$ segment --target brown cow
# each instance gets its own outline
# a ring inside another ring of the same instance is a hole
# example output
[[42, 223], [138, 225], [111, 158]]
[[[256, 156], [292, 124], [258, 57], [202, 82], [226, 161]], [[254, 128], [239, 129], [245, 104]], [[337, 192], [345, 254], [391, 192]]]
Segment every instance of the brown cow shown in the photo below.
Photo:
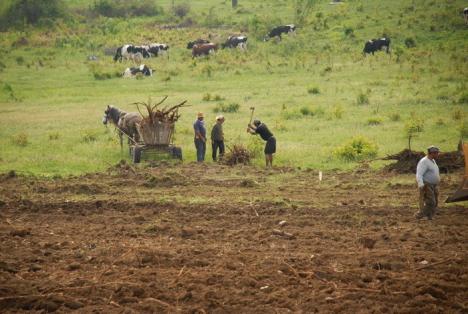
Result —
[[207, 55], [208, 55], [215, 52], [218, 48], [218, 45], [213, 43], [207, 43], [205, 44], [198, 44], [193, 46], [192, 51], [192, 58], [194, 58], [198, 56]]

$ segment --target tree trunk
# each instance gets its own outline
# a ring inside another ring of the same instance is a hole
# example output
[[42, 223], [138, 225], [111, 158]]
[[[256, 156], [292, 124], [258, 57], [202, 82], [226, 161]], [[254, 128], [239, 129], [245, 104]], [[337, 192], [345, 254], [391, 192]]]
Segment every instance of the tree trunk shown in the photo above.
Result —
[[238, 4], [238, 0], [232, 0], [232, 8], [236, 8]]

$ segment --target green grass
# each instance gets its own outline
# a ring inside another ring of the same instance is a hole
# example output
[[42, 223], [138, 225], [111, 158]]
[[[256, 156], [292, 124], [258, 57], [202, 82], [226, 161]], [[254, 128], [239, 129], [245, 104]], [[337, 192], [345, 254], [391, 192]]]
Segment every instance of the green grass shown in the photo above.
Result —
[[[50, 35], [42, 29], [29, 28], [26, 32], [9, 31], [0, 35], [0, 61], [5, 67], [0, 67], [0, 171], [16, 170], [27, 173], [50, 175], [77, 174], [102, 170], [122, 159], [129, 159], [127, 148], [122, 153], [115, 133], [100, 123], [106, 105], [113, 104], [127, 111], [136, 111], [131, 103], [169, 95], [168, 104], [175, 104], [187, 99], [190, 106], [181, 110], [181, 118], [176, 125], [175, 144], [182, 146], [185, 161], [193, 161], [195, 157], [192, 130], [192, 124], [198, 111], [205, 112], [208, 131], [214, 123], [216, 106], [220, 101], [207, 101], [206, 95], [219, 96], [224, 104], [239, 104], [238, 111], [222, 113], [227, 118], [224, 127], [228, 146], [238, 142], [248, 143], [252, 139], [245, 131], [249, 118], [251, 106], [255, 106], [255, 115], [267, 124], [277, 138], [278, 150], [274, 161], [278, 165], [308, 167], [319, 169], [350, 169], [356, 164], [333, 157], [333, 151], [360, 134], [378, 145], [378, 156], [394, 153], [406, 147], [405, 125], [412, 115], [424, 120], [424, 130], [412, 142], [412, 148], [421, 150], [431, 144], [437, 144], [444, 150], [454, 150], [459, 138], [460, 126], [468, 117], [466, 101], [467, 78], [466, 53], [468, 46], [463, 18], [455, 12], [465, 4], [461, 1], [442, 2], [432, 1], [351, 1], [337, 6], [321, 2], [304, 27], [299, 28], [297, 36], [286, 36], [281, 43], [260, 41], [270, 24], [290, 23], [293, 16], [289, 1], [272, 1], [272, 7], [265, 16], [266, 5], [255, 1], [238, 1], [246, 13], [232, 13], [229, 2], [214, 1], [191, 1], [191, 16], [206, 18], [209, 8], [215, 7], [216, 14], [228, 27], [208, 28], [198, 27], [174, 30], [161, 30], [151, 18], [92, 20], [86, 23], [70, 22], [58, 24]], [[171, 45], [170, 57], [144, 60], [156, 71], [154, 77], [137, 80], [114, 77], [132, 63], [113, 63], [112, 56], [104, 55], [104, 49], [129, 42], [142, 43], [154, 41], [167, 42]], [[187, 41], [213, 34], [213, 40], [220, 42], [229, 34], [236, 33], [241, 29], [249, 30], [249, 48], [247, 52], [225, 50], [207, 58], [192, 60], [190, 51], [185, 48]], [[393, 49], [401, 47], [402, 52], [398, 59], [381, 52], [363, 59], [361, 52], [365, 40], [381, 36], [384, 32], [391, 37]], [[28, 39], [28, 45], [10, 49], [22, 36]], [[14, 140], [20, 134], [26, 135], [27, 143], [19, 146]], [[74, 8], [86, 7], [92, 2], [74, 0]], [[415, 47], [408, 49], [403, 42], [410, 37], [415, 40]], [[95, 79], [95, 72], [109, 74], [110, 78]], [[98, 55], [98, 62], [86, 61], [87, 55]], [[169, 12], [171, 1], [161, 1], [161, 5]], [[383, 122], [377, 125], [367, 122], [377, 117]], [[353, 36], [345, 35], [348, 28], [353, 28]], [[264, 164], [261, 154], [254, 163]], [[310, 93], [312, 87], [320, 92]]]

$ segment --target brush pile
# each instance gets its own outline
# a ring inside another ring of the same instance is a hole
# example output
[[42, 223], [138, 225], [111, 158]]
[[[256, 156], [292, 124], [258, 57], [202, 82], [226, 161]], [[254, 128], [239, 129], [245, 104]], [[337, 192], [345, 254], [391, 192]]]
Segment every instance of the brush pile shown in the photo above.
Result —
[[[186, 100], [179, 104], [173, 106], [160, 108], [159, 106], [166, 100], [168, 96], [166, 96], [158, 103], [152, 104], [150, 99], [148, 103], [142, 102], [133, 103], [136, 105], [142, 117], [142, 121], [137, 126], [138, 132], [146, 145], [168, 145], [171, 140], [175, 122], [179, 119], [180, 116], [178, 112], [179, 108], [183, 107], [187, 101]], [[140, 111], [140, 106], [144, 106], [149, 114], [145, 115]]]
[[[426, 154], [423, 152], [414, 151], [406, 149], [398, 153], [382, 158], [382, 160], [396, 160], [397, 162], [387, 165], [384, 169], [390, 172], [390, 171], [400, 173], [415, 173], [416, 171], [417, 164], [421, 158], [423, 158]], [[436, 160], [436, 162], [441, 172], [447, 173], [457, 169], [463, 168], [464, 164], [464, 160], [463, 155], [460, 151], [454, 151], [450, 152], [441, 152]]]
[[222, 163], [228, 165], [244, 164], [245, 165], [249, 164], [252, 157], [252, 155], [250, 151], [242, 145], [240, 144], [236, 144], [231, 147], [228, 147], [228, 152], [225, 154], [221, 160]]

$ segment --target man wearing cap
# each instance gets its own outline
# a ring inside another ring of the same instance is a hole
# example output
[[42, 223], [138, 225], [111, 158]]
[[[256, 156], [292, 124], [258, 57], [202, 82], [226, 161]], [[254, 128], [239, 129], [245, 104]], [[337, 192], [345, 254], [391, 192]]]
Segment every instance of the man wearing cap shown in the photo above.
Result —
[[262, 139], [266, 141], [265, 149], [264, 150], [266, 163], [266, 167], [272, 167], [273, 155], [276, 151], [276, 139], [267, 127], [266, 124], [262, 123], [259, 119], [255, 119], [252, 126], [252, 124], [248, 124], [247, 132], [254, 134], [259, 134]]
[[219, 147], [219, 156], [221, 159], [224, 154], [225, 150], [224, 141], [224, 135], [223, 131], [222, 126], [225, 120], [224, 116], [220, 115], [216, 117], [216, 122], [212, 129], [211, 133], [212, 149], [212, 155], [213, 161], [217, 161], [217, 151]]
[[440, 181], [439, 169], [435, 160], [439, 154], [439, 149], [433, 145], [427, 148], [428, 154], [420, 160], [417, 165], [416, 178], [419, 190], [419, 202], [420, 210], [414, 215], [418, 220], [426, 216], [430, 221], [434, 215], [438, 205], [438, 185]]
[[203, 162], [205, 157], [206, 145], [206, 131], [203, 120], [204, 116], [202, 112], [197, 113], [197, 119], [193, 124], [195, 136], [194, 141], [196, 149], [197, 157], [197, 162]]

